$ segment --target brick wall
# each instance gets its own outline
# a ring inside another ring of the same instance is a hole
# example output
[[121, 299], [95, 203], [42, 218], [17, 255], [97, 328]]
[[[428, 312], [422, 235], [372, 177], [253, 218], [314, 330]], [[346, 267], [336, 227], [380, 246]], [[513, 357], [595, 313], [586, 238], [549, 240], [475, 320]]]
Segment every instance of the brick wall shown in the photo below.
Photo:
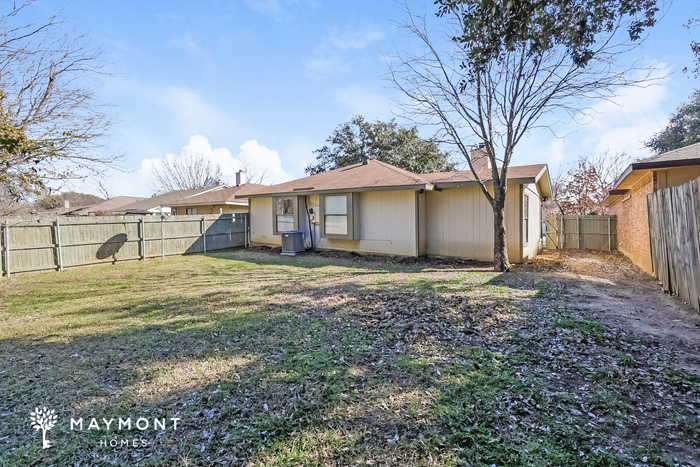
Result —
[[617, 216], [617, 229], [618, 249], [637, 265], [648, 273], [652, 275], [652, 263], [650, 251], [650, 246], [648, 222], [648, 216], [646, 196], [653, 192], [653, 175], [651, 172], [633, 186], [630, 193], [631, 197], [610, 207], [609, 212]]

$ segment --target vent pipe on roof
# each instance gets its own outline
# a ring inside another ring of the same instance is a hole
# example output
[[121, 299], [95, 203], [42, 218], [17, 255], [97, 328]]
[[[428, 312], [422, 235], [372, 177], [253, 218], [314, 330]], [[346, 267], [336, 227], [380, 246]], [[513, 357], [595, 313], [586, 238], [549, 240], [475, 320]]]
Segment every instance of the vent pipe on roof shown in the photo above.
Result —
[[247, 183], [247, 175], [245, 171], [241, 170], [239, 170], [236, 174], [236, 186], [239, 186], [244, 184]]
[[370, 159], [369, 156], [365, 155], [362, 155], [361, 157], [361, 161], [362, 165], [366, 165], [368, 164]]

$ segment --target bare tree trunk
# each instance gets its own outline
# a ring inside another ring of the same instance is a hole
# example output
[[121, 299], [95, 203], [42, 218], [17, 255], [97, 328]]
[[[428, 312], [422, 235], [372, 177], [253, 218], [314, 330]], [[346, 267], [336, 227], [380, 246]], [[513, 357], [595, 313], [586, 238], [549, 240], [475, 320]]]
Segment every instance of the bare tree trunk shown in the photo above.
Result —
[[492, 206], [494, 215], [494, 271], [499, 271], [501, 272], [510, 270], [510, 264], [508, 255], [505, 220], [505, 210], [506, 188], [496, 186], [494, 189], [494, 194]]

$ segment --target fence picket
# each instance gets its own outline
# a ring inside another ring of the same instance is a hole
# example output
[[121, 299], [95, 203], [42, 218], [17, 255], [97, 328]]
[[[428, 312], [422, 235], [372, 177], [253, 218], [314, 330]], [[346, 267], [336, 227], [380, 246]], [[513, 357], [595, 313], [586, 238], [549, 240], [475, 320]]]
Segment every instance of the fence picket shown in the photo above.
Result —
[[[546, 249], [560, 249], [571, 248], [566, 245], [573, 245], [581, 249], [606, 250], [617, 249], [612, 247], [617, 245], [616, 237], [617, 227], [616, 217], [609, 215], [570, 215], [565, 216], [546, 216], [545, 221], [545, 235]], [[576, 236], [572, 241], [567, 241], [567, 236]]]
[[22, 272], [56, 269], [60, 270], [70, 267], [130, 260], [139, 260], [191, 253], [199, 253], [203, 251], [205, 232], [206, 234], [206, 251], [246, 246], [248, 236], [246, 232], [250, 225], [247, 214], [225, 214], [221, 215], [191, 216], [171, 216], [167, 218], [152, 216], [141, 218], [127, 216], [119, 217], [74, 217], [27, 219], [5, 219], [0, 234], [2, 246], [2, 270], [6, 275]]
[[649, 234], [654, 272], [664, 288], [670, 293], [677, 295], [700, 312], [700, 223], [700, 194], [698, 190], [698, 179], [680, 186], [663, 189], [646, 196], [649, 216]]

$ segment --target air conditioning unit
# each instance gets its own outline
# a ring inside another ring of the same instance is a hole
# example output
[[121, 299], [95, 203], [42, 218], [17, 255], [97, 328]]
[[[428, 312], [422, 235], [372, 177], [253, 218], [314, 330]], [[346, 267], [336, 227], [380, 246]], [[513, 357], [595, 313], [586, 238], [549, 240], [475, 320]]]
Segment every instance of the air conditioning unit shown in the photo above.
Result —
[[281, 233], [282, 239], [282, 255], [295, 256], [304, 253], [305, 249], [304, 244], [304, 233], [301, 231], [286, 231]]

